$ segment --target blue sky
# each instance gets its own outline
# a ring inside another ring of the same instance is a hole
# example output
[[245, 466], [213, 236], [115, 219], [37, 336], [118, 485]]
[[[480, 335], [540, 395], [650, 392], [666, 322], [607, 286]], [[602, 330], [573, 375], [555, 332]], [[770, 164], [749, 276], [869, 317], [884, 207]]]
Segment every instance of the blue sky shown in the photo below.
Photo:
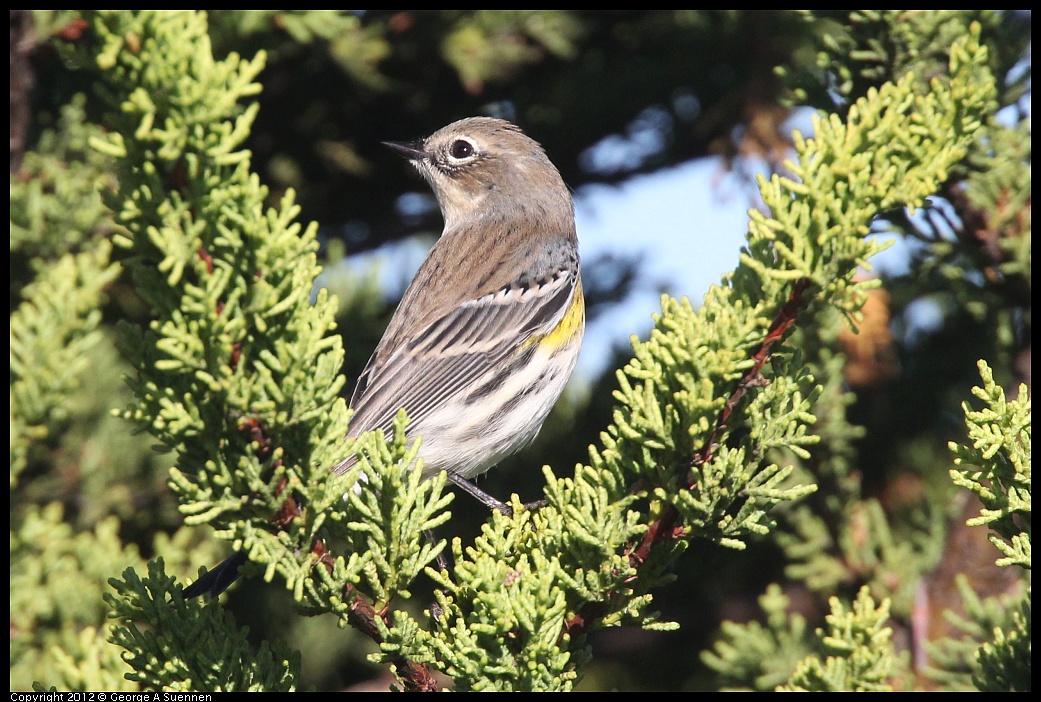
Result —
[[687, 295], [697, 306], [708, 287], [737, 265], [739, 250], [745, 239], [750, 190], [733, 174], [726, 173], [717, 159], [703, 159], [635, 178], [616, 186], [588, 185], [576, 193], [576, 221], [583, 258], [588, 261], [603, 253], [639, 257], [642, 263], [631, 293], [625, 302], [599, 316], [589, 325], [578, 372], [590, 378], [603, 372], [613, 344], [626, 343], [631, 333], [645, 339], [652, 325], [651, 315], [659, 310], [662, 291], [677, 297]]

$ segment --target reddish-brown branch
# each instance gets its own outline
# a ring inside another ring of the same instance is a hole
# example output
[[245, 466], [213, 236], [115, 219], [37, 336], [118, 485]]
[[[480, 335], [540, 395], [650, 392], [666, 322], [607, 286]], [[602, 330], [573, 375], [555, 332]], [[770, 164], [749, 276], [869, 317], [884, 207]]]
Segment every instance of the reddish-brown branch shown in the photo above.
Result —
[[200, 248], [197, 252], [199, 258], [206, 266], [207, 272], [212, 274], [214, 270], [214, 264], [212, 255], [204, 248]]
[[[738, 382], [718, 415], [714, 428], [700, 450], [691, 459], [691, 466], [703, 466], [713, 457], [718, 437], [723, 434], [734, 412], [749, 389], [761, 383], [760, 372], [770, 355], [774, 346], [782, 339], [807, 303], [803, 296], [812, 282], [807, 279], [801, 279], [795, 283], [786, 304], [779, 310], [762, 342], [751, 357], [756, 362]], [[648, 560], [655, 544], [668, 540], [683, 538], [683, 528], [677, 526], [678, 512], [671, 504], [665, 504], [658, 518], [650, 524], [641, 541], [629, 554], [630, 565], [637, 570]], [[580, 607], [574, 616], [564, 624], [564, 632], [572, 637], [585, 633], [590, 625], [607, 613], [609, 600], [613, 596], [609, 593], [605, 600], [586, 603]], [[691, 490], [694, 486], [692, 475], [687, 488]]]
[[[348, 585], [344, 599], [351, 602], [347, 618], [351, 626], [365, 634], [379, 645], [383, 640], [375, 621], [380, 615], [366, 598]], [[402, 683], [407, 691], [422, 692], [437, 692], [439, 687], [428, 666], [413, 662], [398, 655], [392, 662]]]
[[718, 438], [725, 430], [734, 411], [749, 389], [761, 382], [760, 371], [768, 359], [773, 348], [783, 337], [789, 328], [795, 321], [799, 313], [806, 304], [802, 297], [810, 285], [809, 279], [800, 279], [793, 287], [788, 300], [775, 317], [765, 337], [752, 357], [755, 362], [745, 375], [738, 382], [734, 390], [728, 398], [719, 414], [715, 425], [707, 440], [699, 451], [692, 457], [692, 466], [697, 467], [705, 464], [713, 457]]
[[681, 533], [676, 531], [675, 524], [678, 514], [671, 504], [666, 504], [662, 514], [653, 522], [645, 533], [640, 545], [629, 555], [630, 564], [635, 568], [641, 567], [648, 560], [653, 545], [657, 542], [680, 537]]

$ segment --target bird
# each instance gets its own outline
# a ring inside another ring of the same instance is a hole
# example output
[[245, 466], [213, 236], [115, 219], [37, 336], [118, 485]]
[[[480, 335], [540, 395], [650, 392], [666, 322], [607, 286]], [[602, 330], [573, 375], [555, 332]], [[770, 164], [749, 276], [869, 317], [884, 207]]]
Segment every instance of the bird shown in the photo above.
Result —
[[[408, 414], [407, 440], [420, 437], [423, 479], [445, 472], [449, 480], [492, 508], [508, 511], [507, 507], [476, 487], [471, 480], [532, 442], [558, 400], [577, 363], [586, 324], [573, 200], [567, 186], [540, 144], [509, 121], [489, 117], [471, 117], [451, 123], [418, 142], [382, 142], [411, 163], [434, 191], [445, 225], [407, 289], [355, 387], [346, 436], [354, 438], [377, 428], [390, 435], [395, 416], [402, 407]], [[247, 558], [239, 551], [184, 590], [185, 597], [223, 592]], [[330, 468], [341, 475], [359, 460], [353, 451]]]

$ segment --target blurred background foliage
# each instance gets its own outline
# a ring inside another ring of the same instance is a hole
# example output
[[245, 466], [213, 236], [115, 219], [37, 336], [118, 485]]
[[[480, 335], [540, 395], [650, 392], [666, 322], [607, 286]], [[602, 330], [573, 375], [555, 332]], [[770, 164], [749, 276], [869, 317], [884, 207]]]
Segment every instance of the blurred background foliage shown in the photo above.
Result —
[[[304, 221], [318, 220], [328, 262], [412, 236], [433, 237], [440, 231], [439, 212], [425, 187], [380, 141], [418, 138], [457, 118], [486, 113], [514, 120], [543, 145], [571, 187], [611, 182], [713, 155], [739, 173], [780, 166], [792, 146], [785, 124], [795, 106], [843, 114], [857, 96], [908, 71], [927, 81], [958, 27], [980, 20], [1010, 126], [1029, 119], [1029, 12], [897, 13], [838, 11], [212, 11], [209, 16], [215, 54], [268, 52], [258, 117], [248, 144], [256, 170], [276, 201], [295, 188]], [[1006, 389], [1030, 380], [1029, 127], [976, 156], [971, 171], [1026, 173], [1025, 201], [1013, 187], [987, 189], [989, 182], [960, 173], [922, 217], [895, 212], [876, 229], [906, 237], [911, 257], [905, 271], [889, 274], [869, 304], [860, 334], [840, 337], [852, 403], [847, 409], [850, 473], [823, 482], [813, 501], [855, 503], [856, 520], [834, 531], [850, 539], [881, 528], [926, 577], [911, 583], [887, 572], [889, 592], [927, 590], [930, 640], [952, 633], [940, 612], [961, 600], [955, 576], [968, 571], [971, 588], [982, 597], [1015, 587], [1013, 569], [997, 569], [984, 531], [963, 526], [979, 507], [952, 488], [947, 442], [965, 434], [960, 404], [978, 381], [975, 359], [987, 358]], [[119, 319], [142, 324], [147, 313], [126, 279], [108, 282], [95, 337], [79, 353], [75, 377], [54, 385], [62, 410], [37, 420], [29, 449], [16, 451], [16, 426], [12, 417], [11, 568], [12, 690], [47, 681], [57, 646], [71, 656], [92, 656], [91, 632], [106, 626], [100, 593], [107, 577], [157, 554], [166, 557], [168, 571], [194, 577], [200, 564], [213, 564], [226, 549], [200, 530], [179, 530], [180, 516], [164, 484], [168, 460], [109, 411], [128, 404], [114, 328]], [[83, 28], [72, 11], [11, 11], [11, 313], [46, 261], [97, 250], [111, 226], [95, 187], [106, 183], [105, 159], [86, 144], [99, 119], [88, 76], [67, 70], [51, 42], [74, 41]], [[789, 607], [816, 623], [827, 609], [826, 600], [786, 558], [784, 544], [770, 539], [739, 553], [695, 542], [675, 586], [656, 595], [664, 618], [682, 624], [675, 632], [599, 631], [583, 689], [716, 689], [719, 678], [699, 660], [723, 621], [763, 617], [757, 599], [771, 582], [784, 582]], [[227, 597], [227, 605], [258, 639], [283, 639], [302, 652], [304, 682], [325, 689], [363, 683], [375, 671], [364, 662], [367, 642], [322, 620], [294, 617], [279, 589], [254, 581], [241, 583]], [[615, 377], [612, 372], [566, 395], [534, 446], [490, 474], [480, 485], [493, 494], [538, 497], [543, 463], [565, 467], [581, 461], [610, 416]], [[354, 381], [396, 304], [377, 289], [375, 278], [331, 268], [326, 284], [340, 296], [348, 385]], [[641, 262], [609, 257], [585, 262], [589, 315], [621, 302]], [[93, 552], [92, 573], [77, 572], [60, 583], [31, 565], [34, 559], [62, 559]], [[864, 564], [846, 563], [833, 580], [847, 598], [881, 574]], [[893, 609], [897, 647], [920, 655], [911, 633], [911, 603], [906, 596]], [[464, 498], [453, 505], [453, 533], [473, 533], [485, 516]], [[927, 300], [939, 318], [926, 329], [914, 323], [914, 309]], [[53, 598], [81, 602], [74, 615], [63, 614]], [[106, 538], [105, 552], [90, 549], [84, 533]], [[118, 682], [99, 677], [84, 689], [113, 689]], [[691, 222], [690, 237], [712, 237]]]

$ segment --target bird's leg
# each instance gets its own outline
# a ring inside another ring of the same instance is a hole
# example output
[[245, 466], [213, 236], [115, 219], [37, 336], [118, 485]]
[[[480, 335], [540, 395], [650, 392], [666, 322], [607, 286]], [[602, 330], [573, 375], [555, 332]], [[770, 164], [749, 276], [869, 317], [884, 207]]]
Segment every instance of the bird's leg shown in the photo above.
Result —
[[[496, 510], [508, 517], [513, 517], [513, 508], [478, 488], [475, 484], [460, 476], [448, 471], [447, 474], [449, 480], [454, 484], [469, 494], [490, 509]], [[547, 501], [543, 499], [523, 504], [526, 510], [536, 510], [547, 505]]]

